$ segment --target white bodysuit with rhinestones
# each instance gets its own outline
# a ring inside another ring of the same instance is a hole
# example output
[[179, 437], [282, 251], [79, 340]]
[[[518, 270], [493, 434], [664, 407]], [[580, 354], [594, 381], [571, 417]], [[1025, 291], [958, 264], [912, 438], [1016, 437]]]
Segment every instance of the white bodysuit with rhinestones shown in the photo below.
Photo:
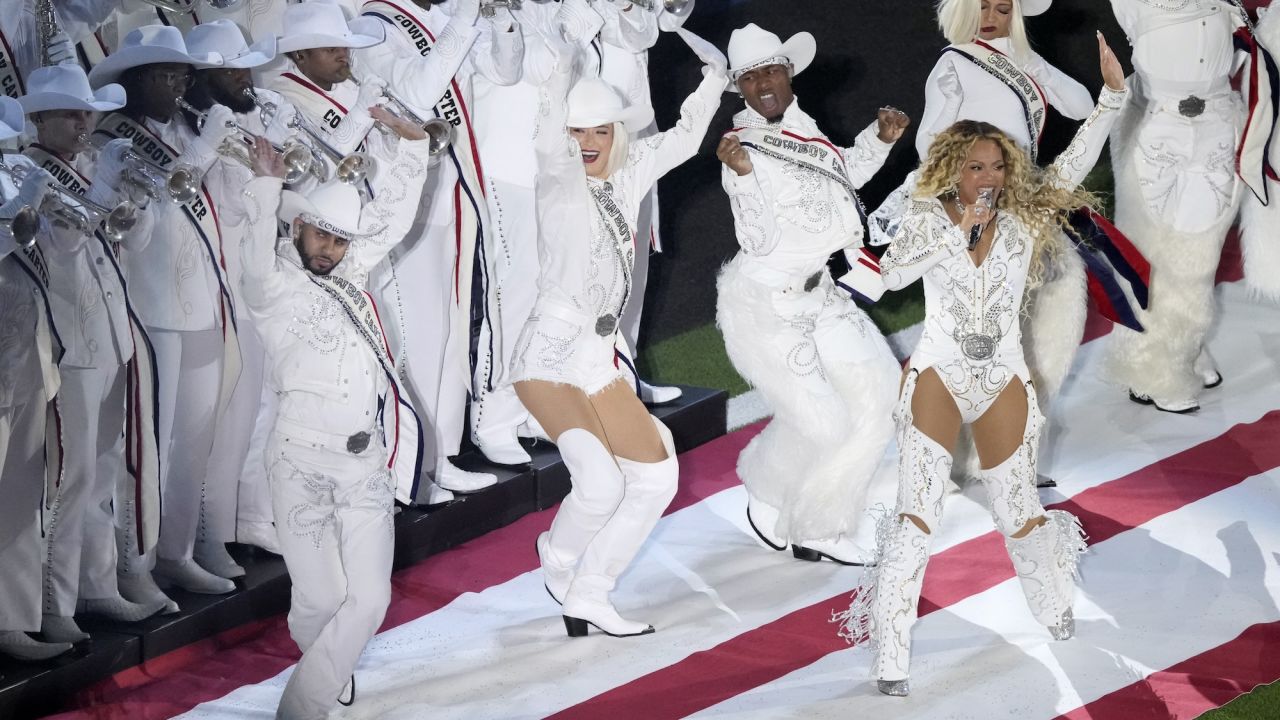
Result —
[[[923, 277], [926, 299], [926, 313], [923, 334], [909, 364], [918, 372], [933, 367], [954, 398], [965, 422], [976, 421], [1014, 378], [1030, 379], [1022, 351], [1019, 317], [1035, 240], [1030, 230], [1013, 215], [997, 212], [995, 236], [990, 251], [982, 263], [976, 266], [966, 250], [969, 239], [952, 223], [938, 198], [914, 199], [898, 236], [882, 259], [881, 269], [887, 288], [900, 289]], [[1073, 187], [1079, 184], [1097, 160], [1126, 93], [1104, 89], [1095, 109], [1078, 130], [1071, 144], [1047, 171], [1057, 174], [1061, 185]]]

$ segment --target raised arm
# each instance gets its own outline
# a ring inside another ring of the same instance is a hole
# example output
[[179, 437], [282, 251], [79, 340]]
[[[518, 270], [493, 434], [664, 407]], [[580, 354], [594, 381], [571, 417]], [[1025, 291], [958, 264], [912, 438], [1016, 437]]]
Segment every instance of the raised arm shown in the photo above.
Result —
[[477, 73], [496, 85], [505, 86], [513, 85], [520, 81], [525, 50], [524, 34], [520, 25], [511, 13], [505, 10], [499, 10], [495, 17], [485, 23], [486, 27], [479, 33], [469, 57]]
[[240, 249], [242, 261], [241, 289], [244, 302], [253, 314], [265, 316], [288, 295], [288, 272], [281, 266], [276, 252], [277, 234], [277, 210], [280, 204], [283, 182], [279, 177], [259, 176], [249, 182], [243, 192], [246, 215], [246, 223]]
[[1128, 91], [1125, 86], [1123, 69], [1100, 32], [1098, 36], [1101, 69], [1105, 84], [1100, 93], [1097, 106], [1077, 131], [1071, 143], [1065, 151], [1057, 157], [1048, 171], [1060, 187], [1071, 189], [1079, 185], [1096, 163], [1107, 140], [1110, 130], [1118, 118], [1118, 113], [1127, 99]]
[[603, 2], [596, 5], [604, 23], [599, 33], [602, 41], [633, 53], [645, 52], [656, 44], [659, 34], [657, 14], [629, 2]]
[[895, 143], [882, 141], [879, 136], [880, 129], [878, 120], [863, 129], [856, 138], [853, 146], [843, 149], [842, 153], [849, 178], [855, 189], [860, 188], [874, 176], [882, 167]]
[[412, 226], [422, 195], [422, 188], [428, 175], [430, 139], [409, 140], [401, 139], [393, 163], [379, 174], [374, 184], [374, 199], [362, 209], [362, 222], [369, 222], [380, 228], [375, 234], [355, 240], [348, 252], [350, 265], [361, 272], [367, 273], [384, 258], [394, 246], [402, 242]]
[[[470, 51], [477, 37], [478, 0], [453, 0], [454, 12], [445, 28], [437, 38], [430, 52], [425, 57], [415, 48], [404, 49], [398, 32], [391, 32], [386, 42], [358, 51], [357, 57], [361, 66], [358, 72], [363, 73], [371, 72], [386, 81], [388, 87], [396, 96], [419, 109], [431, 109], [439, 101]], [[373, 13], [372, 16], [384, 20], [389, 20]]]
[[949, 127], [957, 121], [963, 100], [963, 92], [956, 70], [948, 56], [954, 53], [946, 53], [937, 63], [926, 80], [925, 89], [925, 105], [916, 138], [916, 149], [919, 157], [923, 160], [928, 154], [929, 148], [937, 134]]
[[1037, 54], [1032, 53], [1032, 60], [1026, 64], [1025, 70], [1045, 92], [1051, 105], [1062, 115], [1073, 120], [1081, 120], [1088, 116], [1094, 107], [1093, 99], [1087, 88], [1073, 78], [1047, 62]]

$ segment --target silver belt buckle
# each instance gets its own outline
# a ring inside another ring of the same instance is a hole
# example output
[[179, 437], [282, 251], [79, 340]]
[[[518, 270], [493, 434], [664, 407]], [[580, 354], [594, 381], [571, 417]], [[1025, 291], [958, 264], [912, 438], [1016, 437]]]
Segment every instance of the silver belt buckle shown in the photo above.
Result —
[[962, 353], [969, 359], [980, 361], [990, 359], [994, 354], [996, 343], [994, 338], [989, 335], [973, 333], [962, 338], [960, 345]]
[[597, 318], [595, 325], [595, 330], [596, 334], [602, 337], [607, 337], [613, 334], [617, 325], [617, 320], [613, 314], [606, 314]]
[[366, 431], [362, 431], [351, 435], [347, 440], [346, 445], [346, 449], [353, 454], [359, 454], [365, 450], [369, 445], [372, 434]]
[[1178, 102], [1178, 112], [1185, 117], [1192, 118], [1197, 117], [1203, 113], [1206, 107], [1205, 100], [1193, 95], [1191, 95]]

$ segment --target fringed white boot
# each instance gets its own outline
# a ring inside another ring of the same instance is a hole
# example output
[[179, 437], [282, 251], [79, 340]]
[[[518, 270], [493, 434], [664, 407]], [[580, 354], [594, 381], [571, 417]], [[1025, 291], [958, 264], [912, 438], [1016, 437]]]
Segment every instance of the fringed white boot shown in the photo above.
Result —
[[1046, 626], [1056, 641], [1070, 639], [1074, 634], [1073, 599], [1078, 573], [1078, 557], [1086, 548], [1085, 538], [1077, 518], [1066, 511], [1055, 510], [1045, 512], [1046, 521], [1021, 538], [1006, 537], [1006, 546], [1033, 615], [1039, 623]]

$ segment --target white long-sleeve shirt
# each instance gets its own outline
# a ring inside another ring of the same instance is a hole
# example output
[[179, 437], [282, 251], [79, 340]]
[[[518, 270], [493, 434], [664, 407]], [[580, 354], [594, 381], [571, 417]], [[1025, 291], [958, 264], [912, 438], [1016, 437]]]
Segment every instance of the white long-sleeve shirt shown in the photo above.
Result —
[[[1039, 139], [1029, 137], [1025, 111], [1020, 100], [1009, 87], [969, 60], [953, 52], [944, 52], [928, 76], [925, 86], [925, 106], [916, 139], [916, 149], [921, 158], [925, 158], [936, 135], [961, 119], [986, 122], [996, 126], [1026, 149]], [[1085, 87], [1032, 52], [1030, 60], [1019, 67], [1045, 92], [1047, 102], [1064, 116], [1074, 120], [1082, 120], [1093, 110], [1093, 99]], [[1013, 58], [1011, 43], [1007, 37], [985, 42]]]
[[[992, 247], [980, 266], [975, 266], [967, 252], [968, 239], [949, 218], [939, 198], [914, 199], [900, 230], [881, 261], [881, 274], [888, 289], [901, 289], [922, 278], [925, 286], [926, 316], [922, 337], [912, 357], [913, 367], [923, 368], [940, 361], [964, 360], [965, 339], [977, 336], [990, 339], [991, 360], [1020, 370], [1024, 366], [1019, 319], [1029, 270], [1036, 244], [1034, 235], [1020, 220], [1008, 213], [998, 213]], [[1104, 89], [1095, 110], [1080, 127], [1070, 145], [1047, 170], [1062, 187], [1076, 188], [1096, 163], [1127, 94]]]
[[[280, 395], [279, 416], [291, 423], [337, 435], [347, 435], [370, 430], [376, 422], [379, 402], [390, 388], [382, 364], [339, 302], [309, 279], [290, 238], [278, 238], [276, 216], [282, 184], [278, 178], [260, 177], [249, 182], [243, 198], [247, 208], [247, 230], [240, 250], [243, 258], [242, 291], [244, 303], [267, 351], [267, 385]], [[380, 176], [373, 199], [362, 211], [362, 222], [381, 228], [374, 234], [355, 240], [332, 272], [362, 289], [367, 285], [368, 274], [405, 235], [411, 226], [428, 168], [428, 141], [402, 142], [394, 161]]]
[[[862, 247], [863, 231], [856, 198], [850, 196], [842, 185], [816, 172], [758, 153], [751, 153], [752, 172], [742, 177], [726, 166], [722, 167], [722, 184], [729, 197], [735, 220], [735, 233], [743, 254], [751, 259], [746, 272], [765, 270], [790, 276], [810, 275], [824, 267], [829, 256], [836, 251]], [[852, 147], [838, 149], [852, 185], [856, 188], [863, 186], [881, 167], [893, 145], [879, 140], [875, 122], [859, 133]], [[734, 116], [735, 127], [764, 128], [776, 133], [788, 132], [807, 139], [826, 139], [812, 118], [800, 108], [798, 100], [793, 100], [778, 124], [771, 124], [749, 107]]]
[[[563, 61], [542, 88], [536, 148], [541, 172], [537, 187], [540, 265], [539, 292], [598, 317], [610, 314], [617, 319], [630, 288], [635, 228], [641, 202], [655, 181], [695, 154], [720, 103], [728, 78], [710, 73], [682, 105], [679, 122], [670, 130], [630, 142], [626, 163], [606, 180], [587, 177], [577, 142], [571, 138], [566, 123], [571, 74]], [[618, 206], [629, 230], [626, 247], [616, 247], [605, 222], [613, 222], [589, 194], [592, 187], [604, 190]]]

